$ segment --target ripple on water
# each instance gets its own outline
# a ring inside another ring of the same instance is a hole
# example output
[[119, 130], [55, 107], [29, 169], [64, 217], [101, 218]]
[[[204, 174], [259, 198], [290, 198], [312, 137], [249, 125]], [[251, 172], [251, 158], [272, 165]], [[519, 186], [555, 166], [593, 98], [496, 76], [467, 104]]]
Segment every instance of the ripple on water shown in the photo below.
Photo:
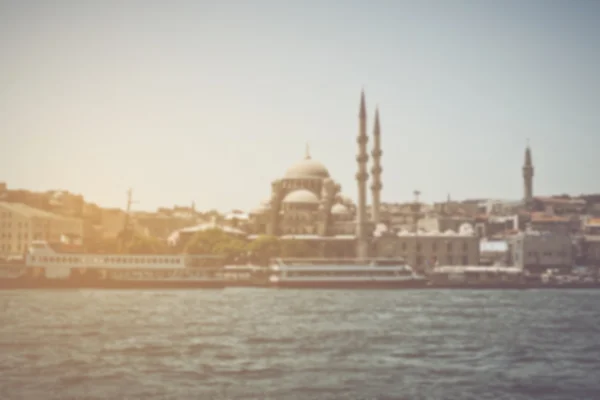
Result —
[[0, 292], [0, 399], [102, 399], [125, 398], [164, 399], [198, 398], [217, 399], [538, 399], [600, 399], [600, 384], [596, 376], [600, 365], [600, 315], [597, 310], [599, 291], [438, 291], [356, 292], [229, 289], [222, 291], [181, 291], [104, 292], [98, 291]]

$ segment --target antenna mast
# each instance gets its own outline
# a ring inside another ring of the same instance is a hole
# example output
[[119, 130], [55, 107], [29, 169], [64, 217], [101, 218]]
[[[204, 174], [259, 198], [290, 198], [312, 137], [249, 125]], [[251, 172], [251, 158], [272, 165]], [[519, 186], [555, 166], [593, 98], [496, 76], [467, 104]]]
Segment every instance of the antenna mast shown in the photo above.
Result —
[[132, 187], [127, 192], [127, 203], [125, 213], [124, 224], [122, 232], [122, 238], [121, 245], [123, 251], [126, 247], [126, 244], [130, 241], [133, 236], [133, 230], [131, 226], [131, 208], [132, 204], [138, 203], [132, 199]]

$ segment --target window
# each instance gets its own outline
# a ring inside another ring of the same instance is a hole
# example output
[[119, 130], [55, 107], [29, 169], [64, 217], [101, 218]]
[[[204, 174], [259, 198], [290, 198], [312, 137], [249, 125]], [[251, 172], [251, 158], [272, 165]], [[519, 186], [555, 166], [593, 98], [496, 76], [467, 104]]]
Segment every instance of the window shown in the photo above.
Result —
[[467, 242], [464, 242], [463, 245], [463, 250], [465, 253], [468, 252], [469, 247]]
[[469, 261], [467, 256], [463, 256], [462, 263], [462, 264], [466, 266], [467, 265], [469, 264]]
[[447, 252], [450, 253], [451, 253], [453, 249], [452, 244], [453, 243], [449, 242], [447, 244]]

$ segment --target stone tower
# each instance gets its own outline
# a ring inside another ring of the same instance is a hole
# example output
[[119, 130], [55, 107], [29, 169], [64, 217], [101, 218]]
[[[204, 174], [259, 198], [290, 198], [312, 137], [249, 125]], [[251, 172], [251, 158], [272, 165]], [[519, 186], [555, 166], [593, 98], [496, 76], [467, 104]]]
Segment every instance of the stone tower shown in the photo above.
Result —
[[368, 174], [367, 169], [368, 156], [367, 149], [368, 136], [366, 131], [367, 121], [364, 91], [362, 91], [361, 96], [359, 115], [359, 131], [357, 140], [359, 151], [356, 158], [358, 165], [358, 171], [356, 175], [358, 186], [357, 224], [356, 227], [357, 247], [356, 256], [363, 259], [368, 257], [369, 241], [368, 243], [366, 202]]
[[373, 182], [371, 187], [372, 193], [372, 220], [376, 227], [380, 222], [380, 204], [381, 198], [380, 198], [382, 186], [381, 177], [382, 170], [381, 163], [382, 150], [381, 149], [379, 111], [376, 107], [375, 115], [374, 130], [373, 134], [374, 138], [374, 146], [372, 151], [373, 163], [372, 171]]
[[531, 206], [533, 199], [533, 185], [534, 169], [532, 161], [531, 150], [528, 143], [525, 153], [525, 159], [522, 171], [523, 171], [524, 196], [523, 200], [526, 206]]

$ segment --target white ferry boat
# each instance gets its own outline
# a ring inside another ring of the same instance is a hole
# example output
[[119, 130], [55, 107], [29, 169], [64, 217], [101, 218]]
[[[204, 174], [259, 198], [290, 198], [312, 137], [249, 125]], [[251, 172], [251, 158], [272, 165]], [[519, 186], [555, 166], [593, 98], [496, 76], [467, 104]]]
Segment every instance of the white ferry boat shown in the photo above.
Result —
[[314, 289], [318, 288], [355, 289], [388, 289], [411, 288], [425, 288], [427, 283], [425, 277], [418, 275], [401, 259], [381, 259], [365, 260], [343, 259], [279, 259], [274, 260], [270, 267], [268, 282], [269, 286], [280, 288], [305, 288]]
[[428, 275], [429, 283], [431, 287], [442, 288], [475, 288], [500, 289], [523, 288], [532, 284], [528, 284], [527, 277], [521, 269], [515, 267], [497, 266], [437, 266], [430, 271]]
[[24, 264], [0, 267], [0, 289], [43, 288], [92, 288], [115, 289], [168, 288], [225, 288], [226, 280], [223, 271], [223, 259], [217, 256], [167, 255], [91, 254], [58, 252], [47, 243], [42, 241], [33, 241], [27, 253]]

